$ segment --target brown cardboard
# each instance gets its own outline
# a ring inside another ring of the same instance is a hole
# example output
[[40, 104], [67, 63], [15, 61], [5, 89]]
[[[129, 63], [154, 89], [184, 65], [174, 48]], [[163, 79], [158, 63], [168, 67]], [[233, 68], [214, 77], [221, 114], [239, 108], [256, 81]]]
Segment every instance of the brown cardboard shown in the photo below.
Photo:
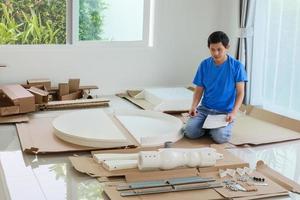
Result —
[[16, 124], [22, 150], [27, 153], [39, 154], [42, 153], [68, 152], [74, 151], [82, 151], [95, 150], [100, 148], [94, 148], [81, 146], [69, 143], [66, 142], [56, 137], [53, 133], [53, 128], [51, 123], [53, 119], [52, 117], [35, 118], [31, 117], [29, 123], [20, 123]]
[[141, 171], [125, 174], [126, 180], [126, 181], [130, 182], [147, 181], [162, 179], [174, 178], [178, 178], [187, 177], [197, 176], [199, 172], [198, 172], [197, 168], [180, 168], [178, 169], [169, 170], [151, 171], [147, 171], [141, 172]]
[[[93, 174], [93, 177], [104, 177], [123, 176], [134, 173], [136, 177], [142, 177], [145, 173], [140, 171], [137, 169], [120, 170], [114, 171], [108, 171], [99, 164], [95, 162], [92, 158], [88, 157], [69, 157], [75, 169], [83, 173], [89, 174]], [[220, 146], [217, 150], [220, 153], [224, 154], [224, 159], [218, 161], [214, 167], [207, 167], [198, 169], [200, 172], [209, 170], [207, 169], [213, 170], [221, 168], [243, 167], [248, 166], [248, 163], [243, 162], [242, 160], [232, 154], [227, 150]], [[142, 150], [152, 150], [159, 149], [156, 147], [149, 148], [143, 148], [123, 149], [105, 150], [97, 151], [93, 151], [92, 154], [99, 153], [134, 153], [138, 152]], [[179, 143], [188, 144], [187, 140], [185, 138], [178, 142], [179, 145], [174, 145], [175, 148], [180, 146], [186, 148], [191, 148], [194, 146], [192, 145], [185, 146]], [[201, 144], [198, 140], [198, 145], [193, 147], [206, 147], [210, 145], [205, 144]], [[184, 170], [191, 170], [191, 168], [184, 168]], [[168, 171], [176, 171], [180, 169], [174, 169]], [[167, 171], [157, 170], [161, 172], [165, 172]], [[193, 171], [197, 168], [192, 168]]]
[[38, 105], [38, 109], [41, 110], [49, 110], [62, 109], [79, 108], [98, 107], [105, 107], [109, 106], [109, 100], [101, 98], [96, 98], [98, 99], [78, 99], [74, 100], [58, 101], [52, 101], [45, 104], [42, 104]]
[[[272, 143], [294, 140], [300, 139], [300, 121], [293, 119], [274, 113], [248, 105], [247, 106], [243, 105], [240, 109], [245, 111], [247, 115], [242, 115], [237, 118], [234, 125], [232, 137], [230, 143], [234, 145], [256, 145]], [[129, 90], [125, 93], [119, 94], [116, 95], [122, 98], [129, 101], [139, 107], [146, 110], [150, 110], [154, 107], [152, 104], [142, 99], [137, 99], [133, 97], [142, 90]], [[173, 114], [180, 112], [181, 111], [176, 112], [167, 112]]]
[[58, 93], [59, 97], [69, 94], [69, 84], [67, 83], [59, 83], [58, 86], [59, 90]]
[[70, 100], [74, 100], [82, 98], [82, 94], [83, 92], [82, 90], [78, 90], [78, 91], [68, 94], [60, 96], [60, 100], [63, 101]]
[[129, 95], [130, 93], [131, 95], [132, 91], [127, 91], [127, 93], [124, 93], [116, 94], [116, 96], [120, 97], [130, 102], [140, 108], [145, 110], [149, 110], [153, 109], [154, 105], [142, 99], [137, 99]]
[[[99, 89], [99, 87], [95, 85], [87, 85], [85, 86], [79, 86], [79, 90], [86, 90]], [[52, 86], [50, 90], [51, 91], [57, 91], [60, 89], [58, 87], [54, 86]]]
[[[269, 186], [261, 186], [256, 188], [259, 190], [251, 192], [235, 191], [231, 191], [226, 188], [215, 188], [215, 190], [223, 196], [229, 198], [249, 197], [252, 197], [252, 199], [258, 198], [255, 196], [265, 195], [280, 194], [289, 192], [286, 189], [282, 187], [277, 183], [273, 181], [267, 177], [263, 174], [257, 171], [255, 171], [254, 173], [253, 171], [253, 176], [255, 176], [265, 178], [265, 183], [269, 184], [267, 185]], [[227, 177], [225, 177], [220, 180], [225, 180], [229, 178]]]
[[0, 117], [0, 124], [7, 124], [14, 123], [23, 122], [27, 122], [29, 121], [29, 117], [25, 114], [18, 114], [20, 115], [16, 115], [10, 116]]
[[280, 185], [286, 189], [292, 192], [300, 194], [300, 185], [294, 181], [284, 176], [277, 172], [272, 169], [262, 161], [261, 160], [257, 162], [256, 167], [257, 171], [258, 171], [264, 174], [264, 175]]
[[49, 126], [53, 119], [51, 118], [30, 118], [30, 121], [27, 123], [20, 123], [16, 125], [22, 149], [24, 152], [37, 154], [40, 153], [59, 152], [76, 151], [89, 150], [94, 149], [89, 147], [85, 147], [68, 143], [67, 143], [56, 137], [53, 133], [53, 127]]
[[27, 90], [30, 91], [35, 97], [35, 103], [37, 104], [46, 103], [48, 102], [48, 98], [49, 92], [42, 90], [36, 87], [31, 87]]
[[[104, 190], [108, 197], [115, 200], [132, 199], [144, 200], [145, 199], [154, 199], [152, 200], [161, 199], [224, 199], [236, 199], [243, 200], [258, 199], [266, 197], [286, 196], [288, 195], [288, 191], [270, 179], [259, 172], [255, 171], [254, 176], [265, 177], [268, 186], [264, 186], [258, 187], [258, 191], [251, 192], [231, 191], [225, 188], [219, 188], [203, 190], [188, 191], [182, 192], [168, 193], [134, 196], [136, 197], [121, 197], [119, 192], [116, 189], [114, 185], [106, 186]], [[154, 180], [171, 178], [178, 177], [184, 177], [186, 174], [186, 177], [193, 175], [193, 174], [178, 170], [178, 171], [172, 171], [144, 172], [144, 175], [132, 174], [126, 175], [126, 181], [131, 182], [147, 180]], [[199, 172], [195, 175], [202, 177], [211, 177], [215, 178], [219, 183], [230, 177], [225, 177], [222, 179], [219, 178], [218, 171], [214, 170], [212, 170], [205, 172]]]
[[295, 119], [288, 118], [288, 117], [265, 110], [255, 107], [251, 106], [247, 106], [246, 109], [247, 109], [246, 111], [249, 116], [254, 117], [263, 121], [270, 122], [268, 123], [276, 124], [282, 127], [298, 132], [300, 132], [300, 121]]
[[51, 81], [48, 79], [29, 79], [31, 80], [27, 80], [27, 84], [30, 86], [38, 86], [42, 85], [49, 91], [51, 88]]
[[68, 85], [69, 83], [69, 89], [70, 93], [73, 93], [78, 91], [79, 90], [80, 80], [81, 79], [69, 79]]
[[287, 192], [283, 192], [282, 193], [270, 194], [260, 195], [244, 197], [231, 198], [234, 200], [246, 200], [259, 199], [263, 199], [267, 198], [270, 199], [270, 197], [278, 197], [287, 196], [290, 194]]
[[153, 194], [149, 195], [145, 195], [128, 197], [121, 197], [119, 191], [118, 191], [113, 187], [105, 186], [104, 190], [109, 199], [116, 200], [173, 200], [177, 199], [188, 200], [199, 200], [203, 199], [208, 200], [215, 200], [228, 199], [223, 197], [214, 190], [212, 189], [198, 190], [190, 191], [186, 191], [170, 193]]
[[300, 122], [296, 120], [285, 117], [268, 111], [251, 106], [245, 106], [246, 115], [242, 115], [238, 116], [235, 122], [233, 129], [233, 134], [230, 143], [234, 145], [244, 145], [246, 144], [255, 145], [271, 143], [300, 139]]
[[[153, 110], [155, 106], [155, 105], [152, 104], [144, 99], [135, 98], [135, 95], [141, 92], [141, 90], [127, 90], [126, 93], [120, 93], [115, 95], [126, 100], [130, 102], [140, 108], [146, 110]], [[176, 114], [180, 113], [187, 112], [187, 110], [180, 110], [176, 111], [164, 111], [164, 113], [172, 114]]]
[[0, 107], [0, 112], [2, 116], [6, 116], [11, 115], [19, 114], [20, 112], [19, 106], [6, 106], [4, 107]]
[[24, 113], [31, 112], [35, 111], [35, 105], [34, 100], [35, 102], [34, 96], [28, 91], [20, 85], [15, 84], [17, 85], [6, 85], [0, 86], [0, 107], [2, 108], [0, 111], [0, 116], [5, 116], [13, 114]]

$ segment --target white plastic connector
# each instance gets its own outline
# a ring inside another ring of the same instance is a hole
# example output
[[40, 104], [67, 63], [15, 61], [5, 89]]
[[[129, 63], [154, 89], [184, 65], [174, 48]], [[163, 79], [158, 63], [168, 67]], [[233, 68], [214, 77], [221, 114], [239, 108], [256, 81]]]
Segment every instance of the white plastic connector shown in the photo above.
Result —
[[138, 158], [138, 153], [122, 154], [106, 153], [104, 154], [94, 154], [93, 157], [96, 162], [101, 163], [105, 161], [114, 160], [137, 160]]
[[138, 164], [138, 161], [136, 160], [107, 160], [102, 163], [103, 167], [109, 171], [120, 170], [124, 169], [128, 169], [137, 168]]

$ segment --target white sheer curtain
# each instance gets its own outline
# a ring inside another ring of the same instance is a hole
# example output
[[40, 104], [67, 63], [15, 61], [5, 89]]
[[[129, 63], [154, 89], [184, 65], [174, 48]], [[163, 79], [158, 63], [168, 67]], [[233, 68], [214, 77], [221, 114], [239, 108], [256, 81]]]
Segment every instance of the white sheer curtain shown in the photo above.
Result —
[[300, 119], [300, 0], [260, 0], [256, 2], [254, 26], [254, 39], [253, 52], [252, 69], [251, 96], [250, 103], [254, 105], [260, 105], [269, 110], [294, 118]]

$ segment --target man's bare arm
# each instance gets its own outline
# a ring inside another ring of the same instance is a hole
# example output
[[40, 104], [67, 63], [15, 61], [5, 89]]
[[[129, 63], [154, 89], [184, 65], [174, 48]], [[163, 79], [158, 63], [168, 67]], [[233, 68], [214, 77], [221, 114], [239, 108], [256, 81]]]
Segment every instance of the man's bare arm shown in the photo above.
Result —
[[232, 112], [228, 114], [227, 119], [228, 122], [232, 122], [234, 119], [243, 101], [244, 97], [244, 87], [245, 83], [243, 82], [240, 82], [236, 83], [236, 89], [237, 93], [236, 94], [236, 98], [234, 106]]
[[189, 112], [190, 116], [195, 116], [196, 112], [196, 109], [200, 101], [203, 94], [203, 92], [204, 88], [200, 86], [196, 86], [195, 90], [194, 91], [193, 100], [190, 111]]

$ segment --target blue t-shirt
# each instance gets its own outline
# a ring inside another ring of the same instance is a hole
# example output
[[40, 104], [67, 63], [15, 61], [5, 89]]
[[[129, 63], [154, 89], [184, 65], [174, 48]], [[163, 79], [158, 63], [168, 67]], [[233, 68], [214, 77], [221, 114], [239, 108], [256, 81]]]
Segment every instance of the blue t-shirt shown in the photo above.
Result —
[[194, 85], [201, 86], [204, 88], [204, 92], [201, 104], [206, 107], [210, 109], [214, 109], [219, 111], [228, 113], [231, 112], [234, 106], [236, 95], [236, 82], [243, 82], [247, 81], [247, 76], [243, 64], [234, 58], [227, 54], [227, 60], [220, 65], [216, 65], [212, 57], [210, 57], [202, 61], [198, 68], [197, 72], [193, 81]]

